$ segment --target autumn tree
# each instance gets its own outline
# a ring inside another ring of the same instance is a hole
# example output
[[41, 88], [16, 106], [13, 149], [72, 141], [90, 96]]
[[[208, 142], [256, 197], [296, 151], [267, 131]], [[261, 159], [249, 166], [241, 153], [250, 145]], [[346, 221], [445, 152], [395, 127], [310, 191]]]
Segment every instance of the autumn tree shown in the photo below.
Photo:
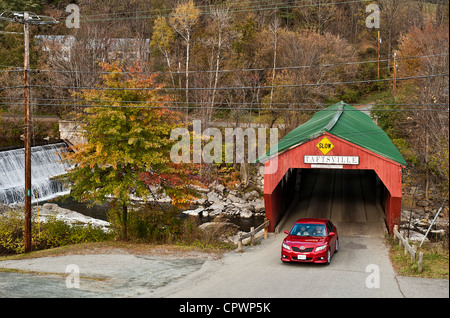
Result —
[[186, 49], [185, 64], [185, 75], [186, 73], [185, 85], [186, 91], [185, 90], [186, 101], [187, 106], [189, 102], [189, 67], [191, 46], [192, 40], [192, 36], [194, 28], [197, 23], [199, 19], [200, 14], [200, 10], [195, 6], [194, 0], [190, 0], [182, 3], [178, 4], [174, 11], [171, 15], [169, 19], [169, 23], [174, 29], [183, 39], [184, 44]]
[[[170, 97], [162, 93], [160, 85], [155, 84], [155, 75], [148, 76], [137, 66], [123, 70], [118, 63], [102, 65], [107, 74], [102, 76], [100, 89], [84, 90], [80, 93], [74, 93], [81, 99], [88, 100], [94, 105], [85, 109], [78, 119], [82, 121], [88, 142], [75, 147], [74, 151], [68, 154], [67, 158], [74, 166], [67, 174], [65, 179], [70, 183], [72, 196], [78, 200], [99, 203], [111, 202], [122, 210], [120, 217], [123, 238], [127, 238], [127, 217], [132, 197], [146, 198], [150, 196], [149, 186], [156, 184], [179, 190], [185, 187], [183, 183], [187, 180], [180, 169], [170, 161], [170, 151], [173, 141], [169, 137], [172, 129], [177, 125], [179, 114], [168, 109], [165, 104], [170, 101]], [[184, 196], [178, 191], [167, 191], [177, 201]], [[167, 179], [165, 183], [160, 182], [162, 178]], [[171, 175], [179, 175], [171, 179]], [[155, 181], [156, 176], [159, 181]]]
[[[284, 116], [284, 122], [288, 131], [298, 126], [305, 118], [297, 118], [298, 111], [303, 105], [310, 109], [315, 105], [323, 103], [330, 99], [339, 97], [339, 88], [320, 84], [328, 82], [344, 82], [354, 79], [357, 68], [353, 65], [347, 65], [343, 63], [354, 61], [356, 57], [354, 47], [344, 39], [329, 33], [321, 34], [316, 31], [305, 30], [301, 32], [297, 32], [286, 30], [280, 30], [277, 48], [276, 72], [270, 71], [267, 81], [268, 86], [275, 86], [261, 99], [268, 109], [269, 124], [273, 125], [277, 119]], [[292, 68], [292, 61], [296, 61], [295, 65], [302, 66], [297, 68]], [[272, 54], [273, 48], [266, 48]], [[293, 111], [279, 111], [288, 108]], [[319, 65], [330, 65], [327, 67], [319, 67]], [[269, 30], [264, 34], [273, 34]]]
[[152, 47], [157, 48], [164, 57], [166, 61], [172, 84], [175, 85], [174, 78], [172, 73], [171, 58], [170, 53], [174, 44], [174, 36], [175, 38], [174, 30], [169, 26], [165, 17], [160, 16], [155, 19], [153, 29], [153, 33], [152, 38], [150, 44]]
[[[428, 23], [422, 28], [414, 27], [406, 34], [400, 38], [399, 55], [399, 68], [400, 76], [424, 77], [402, 84], [403, 90], [407, 91], [406, 100], [411, 103], [417, 105], [408, 117], [410, 123], [409, 142], [416, 152], [419, 163], [424, 167], [426, 173], [425, 182], [427, 191], [432, 175], [436, 180], [436, 184], [441, 185], [444, 191], [448, 192], [449, 186], [449, 118], [448, 111], [449, 95], [448, 91], [449, 83], [448, 75], [449, 63], [448, 47], [449, 43], [449, 32], [448, 25], [435, 25]], [[410, 58], [419, 56], [423, 58]]]

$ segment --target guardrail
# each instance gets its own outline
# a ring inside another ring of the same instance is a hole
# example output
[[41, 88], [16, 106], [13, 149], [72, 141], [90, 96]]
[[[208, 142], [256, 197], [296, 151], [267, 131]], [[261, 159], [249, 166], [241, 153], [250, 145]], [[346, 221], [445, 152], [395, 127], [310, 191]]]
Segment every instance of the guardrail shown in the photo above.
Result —
[[239, 233], [238, 238], [238, 246], [237, 251], [239, 252], [243, 252], [243, 240], [250, 237], [250, 245], [253, 246], [254, 244], [255, 236], [260, 230], [264, 228], [264, 238], [265, 240], [268, 236], [268, 231], [269, 223], [270, 223], [269, 219], [265, 218], [263, 223], [255, 229], [254, 227], [251, 227], [250, 232], [245, 234]]
[[411, 246], [410, 247], [409, 242], [407, 238], [405, 240], [398, 230], [398, 225], [395, 225], [393, 230], [394, 238], [398, 238], [399, 242], [399, 247], [404, 247], [404, 254], [410, 253], [411, 257], [411, 262], [415, 262], [417, 258], [418, 266], [418, 271], [422, 273], [423, 267], [423, 253], [419, 252], [417, 256], [417, 248], [415, 245]]

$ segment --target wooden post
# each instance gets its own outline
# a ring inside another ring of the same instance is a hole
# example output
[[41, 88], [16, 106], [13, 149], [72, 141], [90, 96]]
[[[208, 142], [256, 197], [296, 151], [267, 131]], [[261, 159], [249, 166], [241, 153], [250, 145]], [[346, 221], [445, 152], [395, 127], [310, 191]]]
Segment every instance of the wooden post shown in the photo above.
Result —
[[30, 66], [29, 65], [30, 61], [29, 56], [29, 22], [28, 24], [29, 15], [26, 11], [23, 18], [24, 20], [24, 112], [25, 116], [24, 131], [24, 143], [25, 161], [24, 165], [25, 169], [25, 184], [24, 191], [25, 201], [24, 211], [25, 209], [24, 222], [24, 252], [27, 253], [31, 251], [31, 244], [32, 240], [31, 235], [31, 149], [30, 104], [29, 70]]
[[242, 240], [241, 235], [242, 237], [241, 233], [238, 233], [238, 249], [237, 247], [238, 252], [242, 252], [243, 251], [242, 244]]
[[250, 242], [250, 246], [254, 246], [254, 238], [255, 236], [254, 227], [251, 227], [250, 230], [251, 238]]
[[415, 245], [412, 246], [413, 253], [411, 253], [411, 262], [414, 262], [416, 258], [417, 250], [417, 246]]
[[404, 254], [405, 256], [408, 252], [407, 246], [409, 242], [408, 243], [408, 238], [405, 239], [404, 250]]
[[269, 223], [267, 218], [264, 218], [265, 225], [264, 228], [264, 239], [267, 239], [268, 237], [268, 233]]
[[423, 253], [421, 252], [419, 252], [418, 263], [418, 271], [421, 272], [422, 272], [423, 268]]

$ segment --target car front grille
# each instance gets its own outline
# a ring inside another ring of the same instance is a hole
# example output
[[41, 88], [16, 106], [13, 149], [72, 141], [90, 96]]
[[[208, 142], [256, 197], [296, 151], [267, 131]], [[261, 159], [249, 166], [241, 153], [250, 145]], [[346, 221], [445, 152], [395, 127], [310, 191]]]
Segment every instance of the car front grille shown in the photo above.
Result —
[[302, 250], [300, 248], [293, 246], [292, 249], [293, 251], [298, 252], [312, 252], [314, 248], [313, 247], [307, 248], [306, 248]]

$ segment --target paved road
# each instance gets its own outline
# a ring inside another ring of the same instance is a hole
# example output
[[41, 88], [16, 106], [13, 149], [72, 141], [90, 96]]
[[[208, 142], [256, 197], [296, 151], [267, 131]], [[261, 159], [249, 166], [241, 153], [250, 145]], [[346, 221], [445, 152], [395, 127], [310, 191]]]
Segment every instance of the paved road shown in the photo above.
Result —
[[[163, 296], [176, 297], [280, 297], [288, 298], [296, 297], [403, 297], [388, 257], [388, 249], [384, 242], [384, 230], [382, 212], [375, 203], [375, 184], [368, 174], [355, 171], [344, 172], [337, 170], [312, 170], [302, 172], [302, 180], [301, 191], [298, 203], [292, 208], [279, 234], [274, 234], [260, 245], [250, 248], [242, 254], [231, 253], [222, 260], [221, 266], [203, 268], [206, 279], [201, 280], [196, 277], [193, 281], [188, 281], [189, 289], [185, 288], [181, 285], [168, 288]], [[338, 227], [340, 243], [340, 251], [333, 256], [331, 265], [307, 264], [283, 264], [280, 260], [280, 247], [285, 235], [283, 231], [288, 230], [297, 219], [302, 217], [318, 217], [331, 219]], [[371, 278], [379, 274], [375, 280]]]
[[[255, 247], [246, 247], [243, 253], [233, 251], [218, 259], [208, 255], [132, 255], [120, 250], [112, 251], [108, 254], [92, 255], [75, 255], [8, 261], [0, 261], [0, 269], [14, 269], [14, 273], [0, 270], [0, 297], [120, 297], [253, 298], [266, 297], [270, 298], [333, 297], [449, 297], [449, 280], [435, 280], [400, 277], [396, 276], [388, 257], [388, 249], [385, 244], [382, 212], [375, 204], [371, 179], [360, 173], [353, 172], [344, 176], [338, 171], [325, 171], [319, 175], [314, 172], [303, 176], [308, 187], [303, 187], [299, 202], [292, 210], [282, 230], [287, 229], [300, 217], [309, 216], [329, 217], [337, 224], [340, 240], [340, 251], [334, 255], [330, 265], [302, 264], [283, 264], [280, 260], [280, 247], [285, 234], [272, 234]], [[69, 264], [76, 264], [80, 277], [79, 288], [74, 288], [73, 271], [65, 272]]]

